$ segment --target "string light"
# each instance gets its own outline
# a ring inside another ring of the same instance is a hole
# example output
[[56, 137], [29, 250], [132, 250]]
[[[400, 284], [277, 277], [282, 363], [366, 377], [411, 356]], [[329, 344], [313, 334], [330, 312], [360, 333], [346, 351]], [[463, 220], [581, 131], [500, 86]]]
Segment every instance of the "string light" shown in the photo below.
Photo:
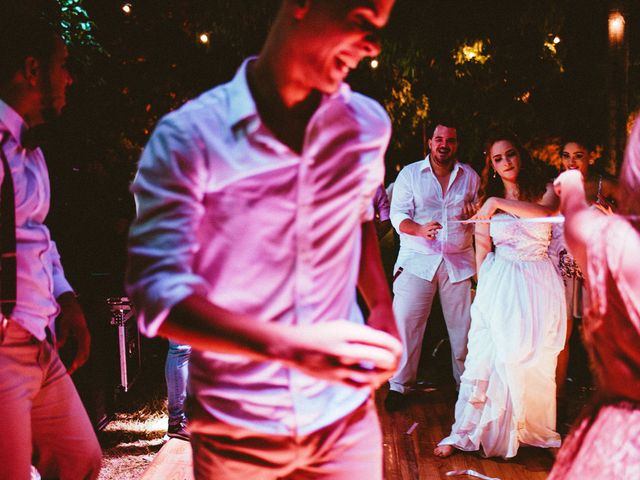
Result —
[[462, 44], [454, 54], [454, 58], [457, 65], [462, 65], [469, 62], [483, 64], [491, 58], [489, 54], [485, 52], [484, 40], [478, 40], [471, 44]]
[[209, 40], [209, 35], [206, 33], [201, 33], [198, 38], [199, 38], [200, 43], [205, 44], [205, 45], [209, 43], [210, 39]]
[[557, 47], [561, 40], [558, 36], [551, 33], [548, 36], [548, 41], [547, 39], [544, 43], [544, 47], [545, 47], [554, 55], [555, 55], [559, 52], [557, 52]]
[[621, 44], [624, 36], [625, 20], [622, 14], [618, 11], [614, 11], [609, 14], [608, 26], [609, 34], [609, 38], [612, 44]]
[[132, 9], [132, 7], [130, 3], [124, 3], [121, 8], [124, 13], [128, 15], [131, 13]]
[[377, 59], [372, 59], [370, 63], [370, 67], [373, 69], [376, 69], [379, 65], [379, 63]]

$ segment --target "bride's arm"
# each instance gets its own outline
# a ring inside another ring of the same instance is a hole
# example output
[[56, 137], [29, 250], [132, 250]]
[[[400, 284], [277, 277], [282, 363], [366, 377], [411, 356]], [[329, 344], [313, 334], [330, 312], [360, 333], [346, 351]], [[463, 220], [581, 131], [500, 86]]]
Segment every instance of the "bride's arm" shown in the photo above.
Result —
[[477, 223], [475, 226], [475, 245], [476, 267], [477, 272], [479, 273], [480, 268], [486, 257], [491, 250], [492, 246], [489, 229], [490, 229], [489, 223]]
[[499, 210], [521, 217], [527, 218], [549, 216], [553, 215], [557, 212], [559, 200], [554, 191], [552, 184], [548, 184], [546, 191], [541, 200], [536, 203], [518, 200], [512, 200], [499, 197], [489, 197], [473, 218], [476, 219], [489, 219]]

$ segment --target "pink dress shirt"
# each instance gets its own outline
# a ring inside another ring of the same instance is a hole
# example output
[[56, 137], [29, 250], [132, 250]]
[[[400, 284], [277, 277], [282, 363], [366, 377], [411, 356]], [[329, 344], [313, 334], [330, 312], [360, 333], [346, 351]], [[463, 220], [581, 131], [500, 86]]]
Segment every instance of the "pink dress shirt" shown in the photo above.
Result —
[[[8, 160], [14, 183], [16, 214], [17, 300], [11, 319], [38, 339], [43, 341], [46, 337], [45, 328], [51, 324], [60, 311], [56, 299], [61, 294], [72, 290], [64, 275], [56, 245], [51, 239], [49, 230], [43, 223], [48, 213], [50, 204], [50, 187], [47, 167], [41, 149], [26, 150], [20, 143], [20, 139], [27, 126], [21, 116], [6, 103], [0, 100], [0, 139], [8, 136], [3, 148]], [[0, 166], [0, 185], [5, 174]]]
[[[384, 175], [383, 157], [390, 135], [390, 121], [380, 105], [342, 85], [337, 93], [324, 98], [307, 127], [301, 155], [277, 140], [260, 119], [246, 81], [246, 61], [231, 82], [212, 89], [161, 120], [144, 151], [132, 189], [139, 213], [130, 231], [128, 290], [138, 310], [141, 331], [153, 336], [173, 306], [196, 291], [224, 309], [253, 316], [258, 321], [298, 325], [342, 319], [363, 322], [355, 300], [361, 243], [361, 223], [373, 218], [372, 198]], [[372, 393], [367, 389], [356, 389], [318, 380], [275, 362], [254, 361], [243, 356], [193, 350], [190, 362], [190, 392], [201, 408], [222, 421], [261, 432], [288, 435], [308, 434], [334, 422], [361, 405]]]

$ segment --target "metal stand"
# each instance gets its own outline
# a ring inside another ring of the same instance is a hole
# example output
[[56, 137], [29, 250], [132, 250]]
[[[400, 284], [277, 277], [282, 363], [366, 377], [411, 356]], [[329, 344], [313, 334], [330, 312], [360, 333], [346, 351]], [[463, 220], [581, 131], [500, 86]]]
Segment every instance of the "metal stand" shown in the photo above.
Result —
[[134, 317], [134, 312], [128, 297], [112, 297], [107, 299], [107, 304], [110, 306], [111, 316], [110, 324], [117, 327], [118, 331], [118, 342], [120, 373], [120, 384], [116, 387], [123, 392], [127, 392], [131, 389], [137, 378], [141, 368], [140, 339], [137, 323]]

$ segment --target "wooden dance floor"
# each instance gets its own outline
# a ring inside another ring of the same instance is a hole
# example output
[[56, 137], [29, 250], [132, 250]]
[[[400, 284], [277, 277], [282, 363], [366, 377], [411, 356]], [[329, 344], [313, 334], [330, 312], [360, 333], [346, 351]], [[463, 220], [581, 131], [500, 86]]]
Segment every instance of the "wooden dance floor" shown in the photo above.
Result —
[[500, 459], [486, 459], [477, 454], [459, 452], [446, 459], [435, 457], [432, 452], [438, 441], [448, 434], [453, 421], [453, 412], [456, 396], [454, 386], [447, 386], [432, 392], [416, 392], [412, 394], [410, 405], [404, 410], [390, 414], [384, 411], [381, 404], [387, 391], [378, 391], [377, 402], [384, 435], [384, 450], [385, 480], [474, 479], [470, 475], [447, 476], [447, 472], [465, 470], [472, 470], [492, 478], [503, 480], [545, 480], [551, 468], [554, 459], [549, 452], [542, 449], [532, 448], [521, 448], [518, 455], [508, 461]]
[[[532, 448], [522, 448], [516, 458], [506, 461], [499, 459], [484, 459], [476, 454], [458, 453], [447, 459], [441, 459], [434, 456], [432, 452], [437, 442], [447, 434], [452, 423], [455, 394], [453, 387], [448, 386], [432, 392], [417, 392], [412, 395], [410, 405], [403, 411], [389, 414], [382, 409], [382, 403], [387, 389], [378, 392], [377, 399], [384, 436], [385, 480], [404, 480], [473, 479], [469, 475], [447, 476], [447, 472], [458, 470], [474, 470], [489, 477], [502, 480], [542, 480], [546, 478], [553, 462], [551, 455], [548, 451]], [[188, 442], [172, 439], [163, 446], [142, 478], [144, 480], [191, 480], [191, 451]]]

